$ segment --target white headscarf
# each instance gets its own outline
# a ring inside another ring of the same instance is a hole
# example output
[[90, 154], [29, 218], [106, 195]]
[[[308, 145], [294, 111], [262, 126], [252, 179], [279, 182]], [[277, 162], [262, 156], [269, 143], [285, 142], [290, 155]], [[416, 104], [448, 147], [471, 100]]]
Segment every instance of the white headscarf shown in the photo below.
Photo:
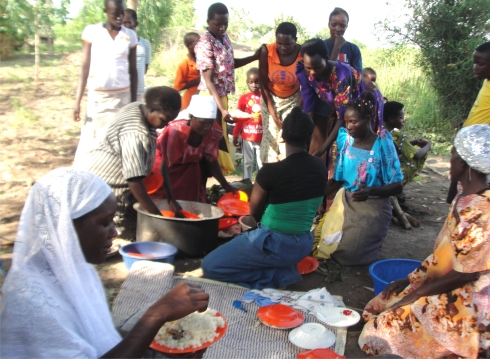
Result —
[[99, 357], [116, 345], [121, 339], [113, 324], [102, 285], [97, 273], [91, 264], [86, 262], [72, 220], [80, 217], [99, 207], [107, 198], [112, 190], [98, 176], [71, 168], [60, 168], [49, 173], [36, 183], [30, 192], [21, 216], [15, 243], [12, 267], [2, 288], [2, 298], [0, 318], [0, 358], [18, 357], [55, 358], [88, 357], [92, 358]]

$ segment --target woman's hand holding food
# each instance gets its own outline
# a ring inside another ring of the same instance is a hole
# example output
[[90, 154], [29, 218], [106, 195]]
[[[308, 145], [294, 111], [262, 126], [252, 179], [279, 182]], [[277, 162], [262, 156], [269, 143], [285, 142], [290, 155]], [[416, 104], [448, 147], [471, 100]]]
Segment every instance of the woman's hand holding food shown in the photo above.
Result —
[[149, 312], [157, 313], [163, 318], [163, 322], [173, 321], [184, 317], [196, 311], [202, 312], [206, 310], [208, 305], [209, 294], [203, 291], [199, 286], [182, 282], [162, 297], [150, 307]]

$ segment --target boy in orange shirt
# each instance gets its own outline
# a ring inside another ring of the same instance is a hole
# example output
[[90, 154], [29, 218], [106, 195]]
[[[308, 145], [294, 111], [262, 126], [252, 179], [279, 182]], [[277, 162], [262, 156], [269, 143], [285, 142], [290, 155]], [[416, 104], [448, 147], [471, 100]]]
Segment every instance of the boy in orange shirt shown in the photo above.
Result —
[[187, 57], [179, 64], [177, 70], [174, 82], [174, 88], [178, 91], [186, 90], [182, 98], [182, 104], [181, 111], [187, 108], [193, 95], [196, 93], [200, 80], [199, 72], [196, 67], [196, 58], [194, 48], [200, 37], [199, 33], [189, 32], [184, 37], [184, 43], [188, 51]]
[[243, 144], [242, 149], [244, 164], [243, 177], [252, 180], [252, 175], [254, 162], [255, 158], [257, 162], [257, 171], [262, 167], [262, 163], [260, 159], [260, 144], [262, 140], [263, 129], [260, 105], [261, 97], [259, 78], [259, 69], [255, 67], [248, 70], [247, 75], [247, 85], [250, 92], [241, 96], [238, 101], [238, 110], [252, 114], [252, 119], [244, 122], [236, 122], [233, 132], [233, 143], [235, 147], [239, 147], [238, 136], [241, 134]]

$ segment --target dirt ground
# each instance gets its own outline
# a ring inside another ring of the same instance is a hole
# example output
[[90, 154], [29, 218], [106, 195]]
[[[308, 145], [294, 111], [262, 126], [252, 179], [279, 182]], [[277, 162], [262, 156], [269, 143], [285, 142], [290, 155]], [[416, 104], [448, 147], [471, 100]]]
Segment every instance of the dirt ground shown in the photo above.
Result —
[[[19, 219], [28, 191], [35, 181], [54, 168], [71, 165], [78, 140], [80, 125], [73, 122], [71, 116], [78, 69], [74, 55], [43, 56], [38, 85], [34, 82], [33, 57], [25, 55], [0, 63], [0, 155], [2, 160], [0, 164], [0, 239], [2, 243], [0, 254], [4, 269], [8, 271], [10, 267], [14, 240]], [[431, 156], [427, 163], [430, 169], [426, 169], [416, 181], [407, 185], [406, 192], [412, 198], [405, 201], [406, 211], [423, 222], [420, 227], [408, 231], [392, 224], [381, 251], [380, 258], [409, 258], [422, 260], [431, 253], [434, 241], [444, 222], [448, 209], [445, 199], [448, 186], [448, 159], [440, 156]], [[287, 288], [304, 291], [325, 286], [330, 293], [343, 296], [346, 306], [361, 310], [373, 296], [372, 283], [367, 266], [343, 268], [341, 272], [341, 281], [330, 283], [325, 282], [325, 277], [317, 273], [305, 275], [302, 281]], [[111, 303], [127, 273], [120, 257], [116, 255], [97, 267]], [[365, 357], [356, 344], [362, 326], [358, 325], [349, 329], [346, 351], [345, 355], [349, 358]], [[180, 258], [175, 263], [177, 273], [199, 268], [200, 259]]]

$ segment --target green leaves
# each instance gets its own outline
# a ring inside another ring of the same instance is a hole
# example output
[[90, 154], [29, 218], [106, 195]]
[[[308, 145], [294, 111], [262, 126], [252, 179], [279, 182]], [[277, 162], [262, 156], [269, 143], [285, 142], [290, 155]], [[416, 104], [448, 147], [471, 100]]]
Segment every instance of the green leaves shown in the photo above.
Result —
[[477, 95], [480, 86], [478, 82], [472, 75], [472, 55], [475, 48], [480, 44], [488, 40], [488, 9], [490, 9], [490, 0], [405, 0], [405, 7], [411, 15], [404, 25], [400, 27], [389, 21], [377, 24], [378, 30], [388, 34], [389, 39], [394, 44], [409, 43], [417, 45], [421, 51], [420, 65], [429, 77], [433, 87], [441, 104], [440, 113], [442, 118], [456, 126], [465, 120]]

